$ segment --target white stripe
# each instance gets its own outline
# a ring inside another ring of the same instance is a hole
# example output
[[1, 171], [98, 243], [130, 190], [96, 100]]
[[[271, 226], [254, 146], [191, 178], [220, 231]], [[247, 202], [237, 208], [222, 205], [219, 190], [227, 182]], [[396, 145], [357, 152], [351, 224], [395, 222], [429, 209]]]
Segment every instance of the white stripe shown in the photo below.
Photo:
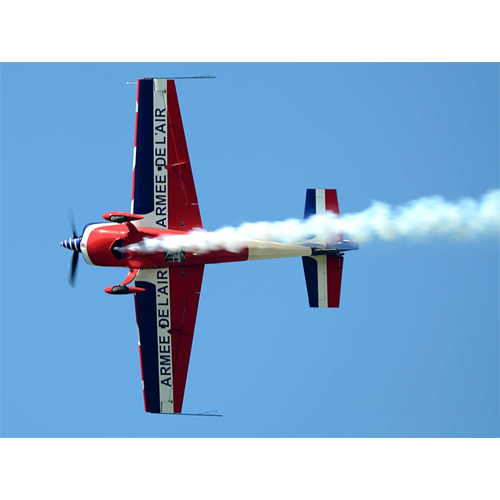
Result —
[[259, 260], [290, 257], [305, 256], [311, 256], [312, 250], [310, 247], [301, 245], [289, 245], [278, 243], [265, 241], [249, 240], [248, 243], [248, 260]]
[[[167, 145], [168, 141], [167, 98], [167, 80], [154, 80], [153, 115], [154, 125], [153, 144], [155, 173], [154, 176], [154, 202], [155, 227], [164, 228], [168, 228], [168, 171], [164, 168], [158, 171], [158, 165], [168, 165], [168, 149]], [[160, 205], [162, 196], [164, 196], [166, 205]], [[160, 121], [163, 117], [163, 109], [165, 122]], [[156, 215], [159, 213], [165, 213], [165, 215]], [[164, 135], [160, 130], [165, 130]]]
[[325, 189], [316, 189], [316, 215], [322, 215], [326, 213], [326, 202]]
[[318, 307], [324, 308], [328, 307], [328, 300], [327, 277], [327, 255], [321, 255], [315, 257], [318, 264], [317, 268], [318, 274]]
[[[316, 215], [324, 215], [326, 212], [326, 202], [325, 189], [315, 189], [315, 205]], [[314, 238], [307, 240], [308, 243], [312, 243], [324, 245], [326, 244], [326, 239], [316, 236]]]
[[151, 145], [153, 149], [153, 181], [153, 191], [151, 194], [154, 200], [153, 211], [147, 214], [143, 214], [144, 218], [133, 223], [138, 227], [150, 227], [162, 229], [168, 229], [168, 171], [164, 168], [168, 163], [168, 129], [167, 106], [167, 80], [163, 79], [153, 79], [153, 135]]
[[[171, 336], [169, 332], [171, 327], [170, 300], [170, 282], [169, 269], [167, 268], [162, 270], [154, 270], [156, 279], [156, 289], [157, 333], [158, 357], [159, 383], [160, 409], [161, 413], [173, 413], [174, 409], [173, 402], [173, 362]], [[170, 379], [171, 387], [161, 383], [162, 378], [165, 379], [165, 376], [162, 377], [161, 370], [161, 355], [167, 355], [159, 350], [161, 345], [164, 349], [168, 346], [170, 358]], [[166, 287], [167, 294], [162, 294], [158, 293], [158, 289]], [[168, 326], [164, 328], [160, 328], [160, 323], [162, 319], [165, 324], [168, 319]], [[163, 278], [157, 279], [158, 271], [161, 271]], [[167, 340], [167, 343], [161, 342], [161, 340]]]
[[167, 80], [165, 79], [154, 79], [154, 92], [166, 92], [167, 88]]

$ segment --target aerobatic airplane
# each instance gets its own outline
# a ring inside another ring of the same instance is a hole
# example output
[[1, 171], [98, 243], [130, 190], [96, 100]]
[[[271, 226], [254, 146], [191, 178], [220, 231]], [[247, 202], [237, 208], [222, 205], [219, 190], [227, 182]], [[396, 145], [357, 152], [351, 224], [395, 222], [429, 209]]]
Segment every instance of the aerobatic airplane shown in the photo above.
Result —
[[[206, 264], [287, 257], [302, 257], [310, 307], [339, 307], [344, 251], [357, 249], [358, 245], [339, 236], [332, 243], [314, 238], [300, 244], [283, 244], [267, 241], [249, 241], [245, 248], [237, 252], [222, 250], [204, 252], [174, 251], [135, 252], [127, 249], [128, 245], [164, 235], [184, 235], [195, 228], [203, 228], [174, 80], [154, 78], [138, 80], [134, 153], [133, 158], [131, 213], [110, 211], [102, 216], [108, 222], [87, 224], [79, 237], [73, 221], [73, 237], [59, 243], [74, 252], [70, 268], [70, 282], [73, 286], [79, 252], [90, 265], [124, 267], [129, 273], [121, 284], [104, 289], [109, 294], [134, 294], [145, 411], [152, 413], [182, 413], [184, 394], [204, 269]], [[339, 214], [336, 189], [307, 189], [304, 218], [329, 211]]]

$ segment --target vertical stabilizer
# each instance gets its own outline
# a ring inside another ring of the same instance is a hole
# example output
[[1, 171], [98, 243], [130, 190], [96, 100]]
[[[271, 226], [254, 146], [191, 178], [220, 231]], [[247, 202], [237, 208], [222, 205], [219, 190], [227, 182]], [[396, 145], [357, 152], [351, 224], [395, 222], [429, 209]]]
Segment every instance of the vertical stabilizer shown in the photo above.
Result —
[[[314, 215], [323, 215], [327, 212], [332, 212], [338, 216], [340, 214], [337, 193], [337, 189], [307, 189], [306, 194], [306, 201], [304, 215], [304, 220]], [[340, 234], [334, 236], [330, 241], [322, 240], [315, 236], [307, 242], [325, 245], [333, 244], [343, 240], [343, 235], [339, 233]]]
[[[308, 257], [303, 257], [303, 262], [310, 307], [331, 308], [338, 308], [340, 303], [342, 273], [344, 256], [340, 255], [325, 254]], [[336, 189], [308, 189], [306, 193], [306, 200], [304, 216], [305, 219], [317, 214], [324, 214], [329, 211], [339, 215], [339, 207]], [[337, 234], [329, 242], [315, 235], [306, 243], [314, 245], [328, 246], [343, 241], [343, 234]]]

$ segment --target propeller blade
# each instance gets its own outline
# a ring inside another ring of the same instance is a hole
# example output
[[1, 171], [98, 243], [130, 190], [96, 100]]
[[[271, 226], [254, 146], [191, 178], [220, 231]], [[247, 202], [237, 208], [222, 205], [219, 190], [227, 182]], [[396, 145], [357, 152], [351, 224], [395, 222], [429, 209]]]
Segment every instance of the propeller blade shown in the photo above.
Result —
[[69, 274], [68, 278], [69, 284], [73, 287], [75, 287], [75, 280], [78, 261], [79, 253], [75, 251], [73, 253], [72, 259], [69, 270]]
[[77, 238], [78, 236], [77, 232], [76, 227], [73, 210], [72, 207], [68, 210], [68, 219], [71, 226], [73, 237], [73, 238]]

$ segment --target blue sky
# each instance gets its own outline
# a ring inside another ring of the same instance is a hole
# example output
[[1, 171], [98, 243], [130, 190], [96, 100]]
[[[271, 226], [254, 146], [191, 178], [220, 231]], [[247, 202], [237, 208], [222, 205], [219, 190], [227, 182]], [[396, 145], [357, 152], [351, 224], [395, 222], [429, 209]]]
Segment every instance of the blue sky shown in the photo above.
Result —
[[184, 403], [186, 413], [218, 409], [223, 419], [144, 414], [133, 298], [108, 296], [103, 289], [124, 279], [124, 270], [90, 267], [80, 261], [77, 288], [71, 290], [66, 280], [70, 253], [57, 245], [71, 234], [66, 214], [72, 204], [78, 228], [112, 210], [129, 211], [130, 199], [136, 87], [124, 83], [141, 77], [216, 74], [218, 79], [176, 83], [204, 226], [207, 230], [249, 221], [278, 220], [302, 216], [306, 188], [337, 188], [341, 213], [363, 211], [373, 199], [397, 205], [423, 196], [439, 194], [453, 201], [467, 195], [476, 198], [499, 185], [499, 66], [495, 64], [1, 64], [1, 436], [16, 437], [488, 437], [499, 435], [499, 241], [485, 240], [463, 243], [438, 239], [421, 243], [375, 241], [346, 256], [341, 303], [339, 310], [309, 309], [301, 259], [215, 265], [206, 267]]

